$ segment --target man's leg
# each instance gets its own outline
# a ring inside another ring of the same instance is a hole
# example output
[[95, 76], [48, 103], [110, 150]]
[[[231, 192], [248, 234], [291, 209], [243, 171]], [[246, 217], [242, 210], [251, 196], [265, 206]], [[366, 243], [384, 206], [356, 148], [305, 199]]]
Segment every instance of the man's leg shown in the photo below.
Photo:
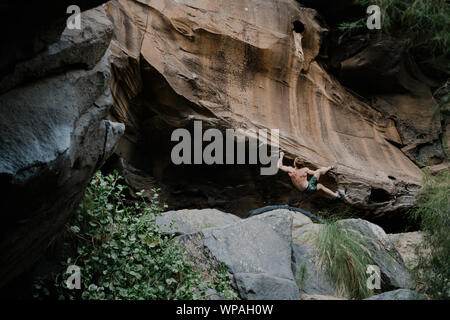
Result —
[[329, 189], [321, 184], [319, 183], [317, 186], [317, 190], [321, 190], [322, 191], [329, 196], [333, 198], [336, 198], [340, 195], [336, 192], [334, 192]]

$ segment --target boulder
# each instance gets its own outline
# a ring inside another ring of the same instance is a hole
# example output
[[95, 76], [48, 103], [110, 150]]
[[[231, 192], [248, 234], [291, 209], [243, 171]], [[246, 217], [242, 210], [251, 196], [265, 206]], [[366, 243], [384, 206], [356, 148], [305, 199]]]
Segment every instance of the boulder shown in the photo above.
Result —
[[285, 213], [291, 215], [293, 219], [293, 223], [292, 227], [293, 233], [300, 228], [308, 224], [309, 224], [313, 223], [311, 219], [307, 216], [299, 212], [294, 211], [286, 209], [279, 209], [270, 211], [267, 212], [271, 212], [275, 214], [279, 213], [281, 214]]
[[[382, 290], [389, 290], [395, 288], [412, 288], [413, 282], [400, 254], [381, 227], [362, 219], [345, 219], [338, 222], [341, 226], [358, 234], [364, 241], [367, 249], [373, 261], [380, 269], [382, 281]], [[336, 296], [335, 287], [332, 281], [320, 264], [314, 243], [315, 236], [323, 226], [319, 224], [309, 224], [293, 232], [293, 271], [302, 294], [311, 295], [319, 295]]]
[[293, 231], [292, 263], [293, 272], [296, 278], [296, 281], [302, 295], [315, 295], [336, 296], [336, 290], [333, 282], [320, 265], [320, 262], [316, 254], [314, 244], [314, 237], [317, 232], [321, 228], [321, 224], [308, 224], [308, 225]]
[[[110, 52], [108, 48], [113, 28], [100, 7], [83, 15], [84, 29], [77, 32], [64, 32], [60, 41], [49, 47], [36, 58], [20, 62], [10, 76], [13, 87], [2, 81], [2, 87], [6, 90], [0, 97], [0, 190], [1, 194], [0, 207], [2, 222], [0, 229], [0, 286], [27, 270], [37, 261], [75, 211], [93, 174], [113, 152], [117, 142], [124, 132], [124, 125], [107, 120], [107, 115], [112, 102], [110, 88]], [[30, 74], [25, 73], [29, 66]]]
[[245, 299], [299, 299], [299, 292], [291, 269], [292, 225], [292, 216], [287, 213], [267, 213], [233, 223], [225, 226], [205, 229], [198, 232], [177, 237], [177, 241], [187, 249], [188, 254], [194, 261], [206, 274], [214, 276], [220, 271], [222, 262], [234, 277], [234, 281], [241, 297]]
[[322, 270], [316, 255], [314, 253], [314, 248], [309, 244], [293, 242], [293, 272], [296, 278], [297, 284], [302, 294], [322, 295], [335, 296], [335, 287], [332, 281], [326, 273]]
[[291, 214], [293, 218], [293, 231], [294, 231], [308, 224], [309, 224], [313, 223], [311, 219], [308, 217], [300, 213], [291, 211]]
[[[47, 48], [47, 46], [58, 41], [66, 26], [66, 21], [70, 14], [67, 14], [67, 8], [75, 3], [71, 0], [62, 0], [58, 1], [48, 0], [44, 0], [24, 3], [13, 0], [3, 0], [0, 4], [0, 35], [6, 45], [0, 47], [0, 80], [14, 69], [16, 63], [20, 61], [29, 60]], [[80, 7], [81, 11], [85, 11], [98, 6], [107, 1], [103, 0], [78, 0], [75, 4]]]
[[239, 217], [228, 213], [225, 213], [215, 209], [207, 209], [195, 210], [197, 209], [189, 210], [185, 210], [169, 211], [164, 213], [156, 218], [156, 223], [164, 233], [186, 234], [198, 232], [204, 229], [220, 227], [234, 223], [241, 220]]
[[4, 92], [21, 84], [39, 79], [51, 74], [59, 73], [60, 70], [77, 69], [91, 69], [100, 61], [109, 45], [112, 37], [113, 26], [103, 9], [97, 8], [82, 13], [82, 17], [83, 27], [82, 32], [75, 30], [65, 29], [58, 41], [51, 44], [44, 50], [30, 59], [16, 63], [13, 71], [7, 76], [0, 79], [0, 93]]
[[403, 260], [408, 267], [413, 267], [417, 264], [418, 257], [416, 253], [416, 248], [422, 243], [423, 239], [423, 233], [419, 231], [417, 232], [413, 232], [393, 234], [387, 234], [392, 243], [401, 255]]
[[239, 289], [240, 297], [247, 300], [298, 300], [299, 298], [297, 285], [294, 281], [276, 277], [262, 273], [238, 273], [233, 276]]
[[366, 244], [366, 246], [375, 265], [377, 265], [380, 269], [382, 280], [382, 288], [386, 289], [403, 288], [409, 289], [413, 287], [413, 282], [401, 256], [383, 229], [377, 225], [361, 219], [346, 219], [339, 221], [339, 224], [348, 230], [356, 231], [364, 240]]
[[414, 291], [407, 289], [399, 289], [391, 291], [382, 293], [382, 294], [375, 295], [364, 300], [425, 300], [425, 298], [421, 295], [415, 291]]

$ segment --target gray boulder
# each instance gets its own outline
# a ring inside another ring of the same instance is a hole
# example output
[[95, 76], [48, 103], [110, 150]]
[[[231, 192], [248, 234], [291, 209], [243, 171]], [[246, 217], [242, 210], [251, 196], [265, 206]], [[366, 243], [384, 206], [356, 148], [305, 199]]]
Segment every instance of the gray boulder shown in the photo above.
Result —
[[191, 210], [185, 209], [187, 210], [180, 210], [164, 212], [162, 215], [157, 217], [156, 223], [164, 233], [187, 234], [201, 231], [201, 230], [209, 228], [221, 227], [227, 225], [240, 221], [241, 219], [237, 216], [214, 209], [203, 209], [199, 210], [195, 209]]
[[282, 278], [275, 277], [271, 275], [260, 273], [262, 274], [250, 273], [239, 273], [235, 275], [235, 279], [241, 298], [248, 300], [271, 300], [275, 299], [280, 300], [299, 300], [298, 287], [294, 281]]
[[[110, 23], [104, 19], [104, 14], [96, 10], [85, 15], [92, 17], [84, 20], [84, 29], [77, 33], [64, 33], [60, 43], [53, 44], [51, 48], [57, 48], [53, 57], [50, 49], [42, 53], [49, 55], [21, 62], [16, 72], [10, 75], [12, 85], [22, 84], [14, 88], [6, 87], [7, 91], [0, 96], [0, 191], [2, 195], [0, 206], [2, 221], [0, 228], [0, 286], [31, 267], [61, 230], [76, 209], [93, 174], [113, 152], [118, 140], [124, 132], [124, 125], [105, 120], [112, 102], [109, 86], [110, 80], [110, 68], [108, 47], [112, 31]], [[29, 62], [30, 78], [26, 76], [27, 62]], [[76, 59], [89, 59], [79, 65]], [[54, 65], [47, 63], [54, 58]], [[99, 20], [93, 17], [99, 15]]]
[[293, 231], [292, 262], [292, 269], [302, 296], [309, 295], [313, 295], [334, 296], [336, 291], [333, 282], [320, 265], [318, 258], [315, 251], [314, 243], [313, 243], [315, 235], [322, 226], [319, 224], [309, 224]]
[[377, 225], [361, 219], [346, 219], [339, 222], [342, 226], [348, 229], [356, 231], [362, 237], [366, 240], [367, 247], [374, 262], [380, 269], [382, 280], [382, 289], [386, 290], [398, 288], [404, 288], [408, 289], [412, 288], [414, 284], [401, 256], [383, 229]]
[[[374, 262], [380, 269], [382, 281], [382, 290], [386, 291], [396, 288], [411, 288], [413, 285], [410, 275], [405, 266], [401, 256], [381, 227], [361, 219], [347, 219], [337, 222], [343, 227], [357, 233], [366, 242], [366, 248], [370, 254]], [[333, 282], [320, 265], [314, 244], [314, 240], [316, 235], [323, 226], [319, 224], [309, 224], [293, 231], [293, 255], [292, 268], [302, 295], [317, 295], [336, 296], [335, 289]]]
[[112, 37], [113, 26], [111, 22], [102, 7], [86, 11], [81, 14], [82, 30], [73, 30], [65, 29], [58, 41], [49, 45], [45, 50], [29, 60], [22, 61], [16, 64], [12, 72], [6, 77], [0, 79], [0, 93], [4, 92], [21, 84], [42, 78], [48, 75], [60, 73], [60, 70], [77, 69], [91, 69], [100, 61], [109, 45]]
[[416, 292], [408, 289], [399, 289], [391, 291], [382, 293], [382, 294], [375, 295], [364, 300], [426, 300], [423, 296]]
[[296, 281], [301, 293], [308, 295], [320, 295], [331, 296], [335, 295], [335, 287], [332, 281], [326, 273], [322, 269], [318, 261], [313, 248], [310, 244], [293, 242], [293, 253], [292, 266]]
[[291, 214], [293, 218], [293, 230], [296, 230], [308, 224], [312, 224], [313, 223], [311, 219], [308, 217], [298, 212], [296, 212], [290, 211]]
[[212, 276], [217, 275], [221, 268], [222, 262], [234, 277], [235, 283], [241, 297], [247, 299], [299, 299], [299, 294], [291, 266], [292, 237], [291, 233], [292, 227], [292, 216], [287, 213], [268, 213], [220, 227], [206, 229], [192, 234], [188, 234], [177, 237], [177, 241], [186, 248], [189, 255], [202, 270]]
[[285, 209], [279, 209], [270, 211], [266, 212], [268, 213], [275, 213], [273, 214], [281, 213], [285, 213], [291, 215], [293, 219], [292, 227], [293, 233], [300, 228], [308, 224], [312, 224], [313, 223], [311, 219], [305, 215], [299, 212], [289, 210]]

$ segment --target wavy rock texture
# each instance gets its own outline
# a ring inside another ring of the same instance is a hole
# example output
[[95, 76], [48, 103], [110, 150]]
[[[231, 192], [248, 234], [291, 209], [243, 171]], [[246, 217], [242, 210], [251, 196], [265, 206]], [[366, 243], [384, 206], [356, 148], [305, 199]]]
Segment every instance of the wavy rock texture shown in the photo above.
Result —
[[60, 40], [32, 58], [16, 64], [12, 71], [0, 81], [1, 90], [5, 92], [0, 95], [0, 208], [2, 222], [0, 228], [0, 286], [29, 269], [43, 254], [55, 237], [63, 230], [66, 223], [78, 206], [84, 194], [85, 189], [95, 170], [100, 167], [113, 152], [117, 142], [124, 131], [124, 125], [106, 120], [112, 101], [109, 85], [110, 81], [109, 45], [112, 34], [112, 26], [103, 9], [94, 9], [82, 14], [83, 27], [81, 31], [66, 30], [61, 36]]
[[[267, 1], [165, 0], [119, 0], [110, 2], [108, 9], [115, 26], [115, 39], [112, 50], [115, 57], [112, 89], [115, 102], [113, 114], [118, 120], [127, 124], [127, 136], [120, 148], [121, 156], [132, 159], [132, 145], [139, 139], [139, 117], [134, 109], [138, 103], [152, 117], [144, 126], [156, 130], [157, 126], [188, 127], [190, 119], [199, 119], [213, 127], [243, 129], [280, 128], [280, 146], [290, 157], [299, 156], [313, 168], [338, 163], [337, 180], [332, 187], [347, 188], [350, 205], [378, 212], [387, 212], [410, 206], [419, 187], [421, 173], [416, 165], [397, 148], [400, 138], [394, 123], [341, 86], [315, 59], [319, 55], [322, 36], [327, 30], [320, 25], [315, 10], [303, 7], [294, 0]], [[301, 21], [306, 27], [303, 37], [294, 30], [294, 21]]]

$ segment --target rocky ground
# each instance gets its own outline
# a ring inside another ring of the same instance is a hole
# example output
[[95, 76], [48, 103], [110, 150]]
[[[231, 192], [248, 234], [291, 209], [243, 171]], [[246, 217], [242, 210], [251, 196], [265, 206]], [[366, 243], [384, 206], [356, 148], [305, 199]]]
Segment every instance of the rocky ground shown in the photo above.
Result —
[[[174, 233], [179, 244], [187, 249], [187, 254], [208, 277], [217, 277], [221, 269], [221, 263], [225, 264], [232, 277], [234, 287], [241, 298], [252, 300], [264, 299], [285, 300], [338, 300], [346, 298], [336, 292], [335, 285], [318, 261], [317, 253], [314, 243], [314, 236], [323, 225], [314, 223], [307, 217], [299, 213], [287, 210], [276, 210], [246, 219], [241, 219], [232, 214], [211, 209], [185, 210], [165, 212], [157, 219], [157, 223], [166, 233]], [[379, 266], [383, 283], [381, 292], [369, 299], [415, 300], [424, 298], [411, 290], [414, 284], [401, 256], [387, 234], [378, 226], [367, 221], [359, 219], [348, 219], [339, 221], [343, 226], [357, 231], [360, 236], [369, 239], [367, 248], [375, 264]]]

